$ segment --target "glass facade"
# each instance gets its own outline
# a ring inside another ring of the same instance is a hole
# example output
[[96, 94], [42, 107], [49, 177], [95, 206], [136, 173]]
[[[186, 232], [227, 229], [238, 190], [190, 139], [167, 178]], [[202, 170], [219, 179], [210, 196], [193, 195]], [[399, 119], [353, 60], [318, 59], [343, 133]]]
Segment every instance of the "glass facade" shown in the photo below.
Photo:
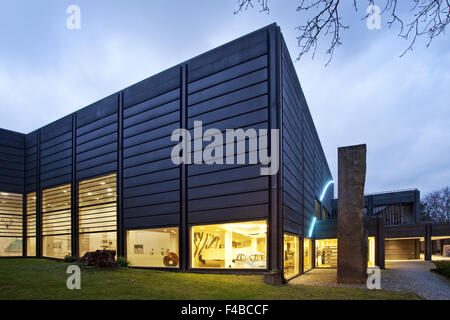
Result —
[[313, 267], [312, 263], [313, 259], [312, 246], [312, 240], [310, 239], [306, 239], [305, 237], [304, 242], [303, 254], [304, 256], [304, 272], [311, 270]]
[[160, 229], [130, 230], [127, 231], [127, 260], [129, 260], [131, 266], [142, 267], [179, 268], [179, 235], [178, 228], [162, 228]]
[[322, 240], [316, 240], [315, 243], [316, 254], [315, 255], [315, 263], [317, 268], [337, 268], [338, 240], [336, 239], [324, 239]]
[[0, 192], [0, 257], [21, 256], [23, 255], [23, 196], [20, 194]]
[[369, 237], [368, 240], [368, 267], [375, 266], [375, 237]]
[[81, 181], [78, 186], [78, 222], [79, 244], [79, 255], [83, 256], [85, 253], [103, 249], [112, 250], [116, 250], [117, 246], [117, 215], [116, 196], [117, 192], [116, 187], [116, 175], [112, 174], [105, 176]]
[[246, 269], [266, 269], [267, 261], [266, 253], [267, 231], [267, 221], [255, 221], [253, 222], [245, 222], [195, 226], [191, 227], [191, 264], [192, 268], [223, 268]]
[[36, 193], [27, 194], [26, 205], [26, 233], [27, 255], [28, 257], [32, 257], [36, 256]]
[[71, 255], [71, 185], [65, 185], [49, 189], [43, 190], [42, 195], [42, 255], [45, 257], [62, 259], [67, 255]]
[[290, 278], [299, 274], [300, 272], [300, 241], [299, 237], [286, 234], [284, 236], [284, 274], [285, 278]]

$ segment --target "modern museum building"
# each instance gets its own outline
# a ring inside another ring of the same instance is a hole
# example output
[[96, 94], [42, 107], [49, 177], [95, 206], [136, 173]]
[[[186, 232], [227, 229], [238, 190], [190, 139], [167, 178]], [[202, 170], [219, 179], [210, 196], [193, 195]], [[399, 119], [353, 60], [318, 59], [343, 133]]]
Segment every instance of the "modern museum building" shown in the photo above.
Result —
[[[134, 267], [158, 268], [194, 272], [243, 272], [252, 273], [282, 270], [287, 279], [316, 267], [333, 265], [336, 242], [331, 221], [335, 212], [333, 179], [291, 59], [279, 28], [274, 24], [212, 50], [160, 73], [28, 134], [0, 130], [0, 257], [36, 257], [62, 259], [66, 256], [81, 256], [87, 252], [105, 249], [117, 251], [117, 255], [126, 257]], [[213, 139], [205, 133], [241, 129], [249, 134], [243, 140], [244, 149], [239, 148], [239, 140], [231, 147], [235, 152], [231, 160], [243, 157], [248, 161], [174, 163], [172, 154], [179, 142], [173, 139], [173, 133], [180, 129], [194, 134], [198, 122], [202, 123], [204, 137], [192, 147], [194, 154], [209, 145]], [[266, 153], [278, 157], [279, 169], [270, 176], [260, 173], [268, 164], [251, 162], [253, 132], [268, 132], [278, 129], [278, 153], [272, 140], [267, 136]], [[375, 247], [384, 248], [384, 238], [376, 240], [378, 227], [368, 234], [370, 264], [383, 260]], [[410, 200], [413, 216], [417, 214], [418, 190]]]

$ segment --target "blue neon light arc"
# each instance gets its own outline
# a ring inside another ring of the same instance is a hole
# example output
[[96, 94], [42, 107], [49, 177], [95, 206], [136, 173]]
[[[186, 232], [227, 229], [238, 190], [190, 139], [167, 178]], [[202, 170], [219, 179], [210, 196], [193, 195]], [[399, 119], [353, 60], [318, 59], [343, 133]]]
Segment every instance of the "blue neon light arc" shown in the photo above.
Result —
[[308, 237], [311, 238], [313, 233], [314, 227], [317, 219], [318, 218], [314, 217], [313, 218], [309, 231]]
[[328, 182], [324, 188], [320, 197], [320, 201], [322, 201], [324, 197], [329, 186], [335, 182], [332, 180]]

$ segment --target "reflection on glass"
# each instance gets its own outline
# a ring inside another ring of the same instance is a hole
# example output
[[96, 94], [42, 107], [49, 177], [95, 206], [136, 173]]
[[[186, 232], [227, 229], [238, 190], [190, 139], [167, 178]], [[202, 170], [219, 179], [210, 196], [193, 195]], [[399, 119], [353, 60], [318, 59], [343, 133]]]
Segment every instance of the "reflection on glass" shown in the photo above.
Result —
[[251, 222], [230, 223], [213, 225], [195, 226], [191, 228], [191, 266], [194, 268], [207, 268], [266, 269], [266, 249], [267, 227], [266, 221], [255, 221]]
[[337, 247], [338, 243], [337, 239], [324, 239], [322, 240], [316, 240], [316, 252], [315, 257], [316, 263], [316, 267], [321, 268], [319, 267], [330, 268], [337, 268]]
[[310, 239], [304, 239], [304, 272], [308, 271], [312, 269], [312, 240]]
[[368, 266], [375, 266], [375, 237], [369, 237], [368, 240]]
[[23, 256], [23, 244], [22, 240], [23, 230], [23, 197], [21, 194], [17, 194], [5, 192], [0, 192], [0, 256]]
[[30, 257], [35, 257], [36, 255], [36, 238], [34, 237], [29, 237], [26, 239], [27, 247], [27, 256]]
[[72, 224], [71, 217], [71, 185], [65, 185], [49, 189], [43, 190], [42, 195], [42, 233], [43, 237], [42, 241], [43, 245], [42, 249], [42, 253], [44, 257], [63, 259], [67, 255], [71, 255], [71, 228]]
[[93, 233], [79, 234], [79, 254], [81, 258], [85, 253], [89, 252], [93, 252], [97, 250], [112, 250], [116, 251], [117, 236], [117, 232], [107, 232], [103, 233]]
[[144, 267], [179, 268], [179, 243], [178, 228], [162, 228], [160, 229], [130, 230], [127, 231], [127, 260], [129, 260], [131, 266]]
[[22, 249], [22, 238], [14, 237], [0, 237], [0, 257], [15, 257], [22, 256]]
[[48, 257], [53, 258], [62, 259], [66, 256], [71, 255], [71, 235], [59, 235], [57, 236], [47, 236], [43, 237], [43, 243], [42, 252], [44, 257]]
[[290, 278], [294, 276], [299, 274], [299, 251], [300, 253], [299, 246], [299, 237], [285, 234], [284, 237], [284, 274], [285, 278]]
[[80, 181], [78, 187], [78, 221], [79, 243], [79, 255], [82, 256], [86, 253], [98, 250], [116, 250], [117, 238], [117, 230], [116, 183], [116, 174], [112, 174], [104, 176]]

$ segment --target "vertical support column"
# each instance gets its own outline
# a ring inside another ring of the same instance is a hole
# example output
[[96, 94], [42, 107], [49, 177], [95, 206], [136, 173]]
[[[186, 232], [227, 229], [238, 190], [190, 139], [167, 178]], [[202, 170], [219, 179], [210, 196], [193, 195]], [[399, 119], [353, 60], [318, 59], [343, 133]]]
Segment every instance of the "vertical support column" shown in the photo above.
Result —
[[369, 217], [373, 217], [374, 215], [374, 209], [373, 200], [373, 196], [368, 196], [366, 197], [367, 201], [367, 216]]
[[[283, 271], [283, 238], [282, 215], [282, 197], [280, 188], [282, 175], [281, 171], [282, 166], [280, 166], [278, 173], [269, 177], [269, 231], [268, 235], [269, 245], [269, 269]], [[280, 31], [279, 27], [268, 28], [268, 54], [269, 76], [269, 129], [280, 129], [280, 138], [278, 147], [281, 146], [282, 137], [281, 118], [281, 105], [280, 101], [281, 79], [280, 71], [281, 67], [281, 46]], [[273, 147], [269, 141], [269, 147], [272, 153]], [[279, 163], [281, 164], [281, 152], [279, 152]]]
[[36, 257], [42, 257], [42, 236], [41, 229], [42, 212], [41, 197], [42, 197], [40, 181], [41, 167], [40, 155], [41, 133], [41, 129], [37, 133], [37, 164], [36, 187]]
[[427, 261], [431, 261], [432, 259], [432, 227], [431, 223], [426, 223], [425, 226], [425, 235], [424, 239], [425, 259]]
[[368, 264], [367, 257], [368, 252], [367, 241], [365, 237], [363, 213], [364, 203], [364, 190], [366, 170], [366, 145], [338, 148], [338, 254], [337, 279], [339, 283], [362, 283], [366, 281]]
[[22, 243], [23, 243], [22, 247], [23, 249], [22, 256], [25, 257], [27, 256], [27, 220], [26, 203], [27, 199], [25, 191], [25, 188], [22, 197], [22, 202], [23, 206], [22, 208], [23, 212], [22, 227]]
[[76, 175], [76, 148], [77, 134], [76, 136], [77, 128], [77, 117], [75, 112], [72, 116], [72, 170], [71, 193], [71, 221], [72, 219], [71, 228], [71, 239], [72, 255], [76, 257], [79, 253], [78, 246], [78, 212], [77, 201], [78, 189]]
[[125, 240], [126, 234], [123, 225], [123, 115], [124, 93], [120, 92], [118, 95], [118, 125], [117, 154], [118, 152], [117, 159], [118, 163], [117, 164], [116, 185], [117, 207], [117, 257], [122, 256], [126, 256], [126, 249], [125, 245], [126, 239]]
[[[187, 217], [187, 171], [188, 169], [187, 164], [183, 163], [180, 167], [180, 238], [180, 266], [183, 272], [190, 269], [189, 263], [190, 245], [189, 247], [190, 239], [189, 240], [190, 235]], [[180, 128], [187, 129], [187, 123], [188, 119], [187, 110], [187, 105], [188, 85], [187, 81], [188, 65], [184, 63], [181, 67], [181, 84], [180, 93], [181, 97], [180, 102]]]
[[376, 220], [376, 226], [375, 247], [375, 263], [379, 268], [384, 269], [385, 267], [385, 236], [384, 221], [383, 217], [377, 217]]
[[299, 269], [299, 274], [303, 274], [304, 272], [304, 238], [302, 237], [300, 237], [299, 248], [299, 264], [300, 262]]

